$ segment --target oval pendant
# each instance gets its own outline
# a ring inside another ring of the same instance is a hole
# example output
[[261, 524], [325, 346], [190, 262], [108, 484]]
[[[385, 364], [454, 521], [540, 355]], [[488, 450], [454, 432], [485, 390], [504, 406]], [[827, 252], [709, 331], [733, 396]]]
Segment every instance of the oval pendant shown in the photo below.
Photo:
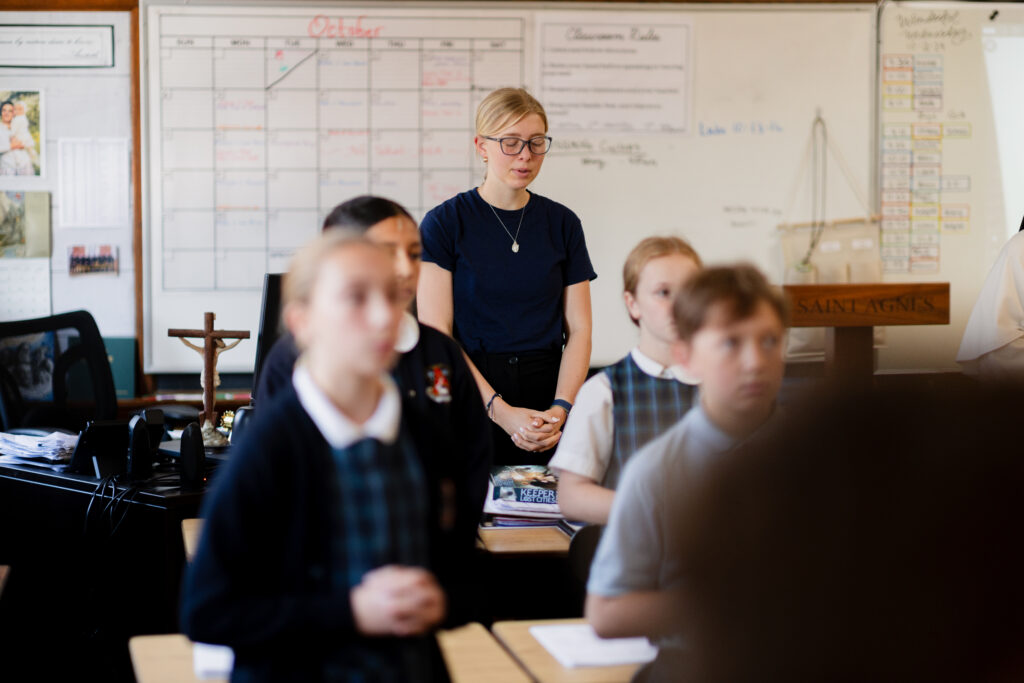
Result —
[[512, 246], [511, 248], [513, 253], [518, 253], [520, 248], [518, 242], [514, 241]]

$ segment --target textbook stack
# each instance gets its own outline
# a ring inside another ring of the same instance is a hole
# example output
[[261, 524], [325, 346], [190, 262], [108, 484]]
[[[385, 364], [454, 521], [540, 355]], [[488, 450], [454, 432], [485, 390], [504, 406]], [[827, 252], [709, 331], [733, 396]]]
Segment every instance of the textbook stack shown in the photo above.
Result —
[[557, 503], [557, 478], [547, 467], [532, 465], [502, 466], [492, 468], [483, 512], [493, 515], [491, 522], [496, 526], [535, 526], [556, 525], [563, 517]]

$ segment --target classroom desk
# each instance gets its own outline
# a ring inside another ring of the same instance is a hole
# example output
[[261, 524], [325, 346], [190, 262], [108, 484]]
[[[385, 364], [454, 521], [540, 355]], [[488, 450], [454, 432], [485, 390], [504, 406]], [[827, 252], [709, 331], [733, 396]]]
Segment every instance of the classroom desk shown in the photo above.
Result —
[[531, 680], [515, 661], [482, 625], [474, 622], [455, 629], [439, 631], [436, 637], [447, 667], [452, 683], [476, 683], [482, 681], [490, 683], [527, 683]]
[[[4, 602], [4, 619], [0, 620], [0, 640], [14, 657], [0, 659], [0, 680], [73, 679], [85, 670], [108, 681], [131, 681], [131, 670], [127, 647], [129, 636], [145, 633], [163, 633], [177, 631], [178, 594], [184, 563], [181, 520], [198, 515], [202, 492], [184, 492], [178, 486], [142, 485], [134, 494], [120, 484], [115, 491], [126, 496], [116, 507], [106, 508], [111, 501], [109, 487], [104, 498], [94, 497], [98, 481], [91, 477], [17, 465], [1, 465], [0, 474], [0, 554], [0, 562], [13, 567]], [[59, 642], [60, 657], [54, 657], [54, 642]], [[85, 517], [91, 500], [88, 522]]]
[[529, 632], [529, 628], [538, 625], [580, 623], [585, 623], [584, 619], [553, 619], [549, 620], [507, 621], [495, 623], [492, 628], [494, 635], [512, 654], [519, 663], [540, 683], [628, 683], [640, 665], [627, 665], [608, 667], [583, 667], [572, 669], [564, 668]]
[[[452, 683], [530, 683], [530, 678], [481, 624], [471, 623], [459, 628], [439, 631], [436, 636]], [[182, 634], [138, 636], [129, 639], [129, 649], [137, 683], [201, 683], [194, 673], [193, 658], [193, 644]], [[205, 679], [205, 683], [224, 683], [223, 679]]]
[[510, 528], [482, 527], [478, 531], [482, 547], [490, 553], [499, 554], [538, 554], [568, 556], [570, 537], [558, 527], [546, 526], [544, 527], [514, 527]]
[[137, 636], [130, 639], [129, 648], [132, 663], [137, 683], [226, 683], [226, 679], [200, 679], [195, 676], [193, 662], [193, 645], [183, 634], [167, 634], [163, 635]]
[[187, 562], [191, 562], [198, 548], [203, 522], [202, 518], [187, 518], [181, 522], [185, 557]]

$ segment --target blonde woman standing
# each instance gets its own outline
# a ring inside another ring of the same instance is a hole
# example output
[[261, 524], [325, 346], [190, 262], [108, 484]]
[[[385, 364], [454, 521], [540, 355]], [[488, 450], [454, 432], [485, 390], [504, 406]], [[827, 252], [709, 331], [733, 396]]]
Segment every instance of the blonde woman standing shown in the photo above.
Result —
[[569, 208], [527, 189], [539, 173], [550, 144], [544, 107], [523, 89], [503, 88], [490, 93], [477, 107], [475, 149], [488, 168], [481, 186], [465, 191], [431, 210], [422, 221], [423, 262], [417, 297], [419, 320], [451, 334], [464, 348], [487, 411], [495, 425], [495, 457], [498, 464], [546, 463], [589, 367], [592, 323], [589, 281], [595, 278], [579, 219]]

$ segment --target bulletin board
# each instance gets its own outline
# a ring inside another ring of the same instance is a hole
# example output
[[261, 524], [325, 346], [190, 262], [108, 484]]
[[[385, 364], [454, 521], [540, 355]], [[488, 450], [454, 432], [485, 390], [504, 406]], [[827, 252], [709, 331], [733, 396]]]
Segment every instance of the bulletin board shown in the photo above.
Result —
[[[14, 93], [38, 106], [31, 124], [39, 128], [32, 155], [38, 167], [30, 174], [0, 174], [0, 193], [42, 195], [48, 208], [45, 229], [49, 238], [43, 258], [0, 258], [0, 309], [12, 312], [10, 319], [32, 318], [80, 309], [90, 310], [103, 337], [137, 337], [136, 318], [134, 239], [137, 185], [133, 173], [136, 113], [133, 108], [136, 79], [133, 70], [132, 11], [0, 11], [0, 93]], [[102, 248], [118, 257], [117, 272], [72, 273], [71, 250], [77, 246], [97, 255]], [[86, 3], [68, 2], [67, 7], [80, 7]], [[38, 100], [32, 100], [24, 93], [38, 93]]]
[[[547, 107], [554, 144], [533, 190], [567, 205], [581, 217], [595, 270], [593, 366], [618, 359], [634, 342], [634, 330], [620, 304], [623, 256], [643, 236], [672, 233], [688, 237], [707, 262], [748, 259], [782, 281], [777, 224], [810, 219], [810, 178], [804, 166], [812, 122], [820, 112], [845, 160], [850, 178], [835, 172], [828, 180], [832, 217], [865, 215], [864, 198], [875, 184], [876, 11], [874, 5], [744, 5], [431, 3], [287, 6], [151, 2], [142, 7], [146, 149], [145, 371], [151, 372], [194, 370], [195, 354], [165, 335], [167, 328], [194, 326], [201, 311], [214, 311], [222, 328], [256, 330], [263, 273], [281, 271], [296, 248], [316, 234], [321, 219], [337, 202], [368, 192], [392, 197], [420, 217], [434, 205], [479, 183], [483, 173], [471, 146], [475, 105], [493, 87], [526, 85]], [[251, 371], [256, 345], [245, 342], [219, 362], [221, 371]]]

